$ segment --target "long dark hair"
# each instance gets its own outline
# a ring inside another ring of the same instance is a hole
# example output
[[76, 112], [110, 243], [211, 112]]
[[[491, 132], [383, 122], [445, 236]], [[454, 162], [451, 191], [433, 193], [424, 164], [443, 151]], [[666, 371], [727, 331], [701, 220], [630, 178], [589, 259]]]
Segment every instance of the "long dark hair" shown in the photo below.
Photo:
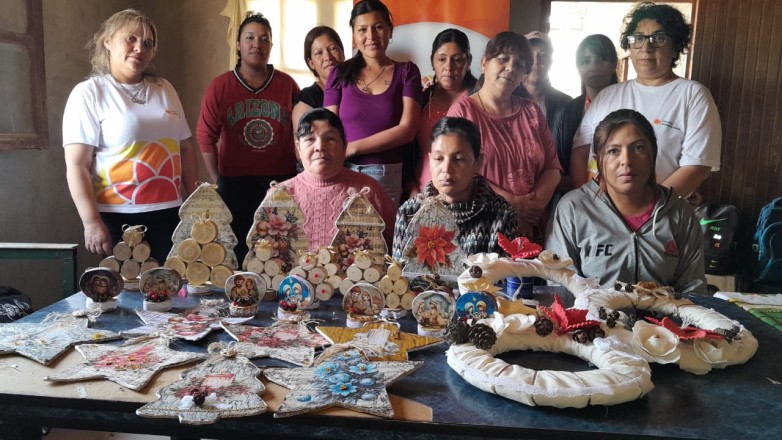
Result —
[[[655, 165], [658, 151], [657, 139], [651, 124], [642, 114], [634, 110], [628, 109], [621, 109], [610, 113], [599, 123], [595, 130], [593, 141], [594, 150], [598, 169], [598, 174], [602, 173], [605, 151], [611, 138], [620, 128], [631, 124], [638, 128], [647, 139], [650, 144], [652, 152], [651, 157], [651, 174], [647, 184], [652, 188], [656, 187]], [[606, 184], [604, 179], [599, 179], [600, 191], [606, 193]]]
[[[433, 60], [437, 50], [446, 43], [455, 43], [463, 53], [471, 56], [470, 43], [466, 34], [458, 29], [452, 28], [448, 28], [437, 34], [432, 44], [432, 49], [430, 59], [433, 69], [434, 67]], [[468, 90], [473, 88], [477, 80], [472, 73], [468, 65], [468, 69], [465, 75], [463, 84]], [[435, 82], [437, 79], [435, 76]]]
[[[393, 20], [390, 12], [386, 6], [379, 0], [362, 0], [355, 4], [352, 10], [349, 23], [352, 30], [354, 29], [355, 21], [358, 16], [373, 12], [379, 12], [388, 26], [393, 30]], [[338, 67], [337, 80], [344, 85], [357, 83], [361, 73], [361, 69], [367, 65], [361, 52], [357, 51], [356, 55], [347, 60]]]
[[[616, 67], [618, 64], [618, 56], [613, 42], [606, 36], [602, 34], [594, 34], [588, 36], [581, 41], [576, 50], [576, 65], [580, 65], [580, 60], [588, 49], [591, 52], [602, 61], [612, 63], [616, 66], [612, 75], [610, 84], [618, 84], [618, 77], [616, 71]], [[586, 88], [582, 80], [581, 89], [582, 94], [586, 94]]]
[[481, 149], [481, 136], [478, 128], [473, 122], [468, 119], [460, 117], [442, 117], [433, 126], [430, 138], [430, 148], [435, 139], [440, 136], [451, 134], [457, 135], [466, 140], [469, 144], [476, 160], [480, 159]]
[[308, 66], [311, 58], [312, 52], [312, 45], [316, 39], [321, 36], [325, 35], [335, 42], [344, 55], [344, 47], [341, 39], [337, 32], [332, 28], [328, 26], [317, 26], [309, 31], [306, 36], [304, 42], [304, 59], [309, 69], [314, 74], [317, 79], [318, 76], [316, 70]]
[[[245, 18], [240, 25], [237, 34], [237, 42], [240, 42], [241, 34], [245, 26], [251, 22], [258, 23], [268, 28], [271, 36], [272, 32], [272, 28], [268, 19], [260, 12], [248, 11]], [[236, 68], [238, 69], [241, 64], [241, 54], [237, 47], [237, 61]]]

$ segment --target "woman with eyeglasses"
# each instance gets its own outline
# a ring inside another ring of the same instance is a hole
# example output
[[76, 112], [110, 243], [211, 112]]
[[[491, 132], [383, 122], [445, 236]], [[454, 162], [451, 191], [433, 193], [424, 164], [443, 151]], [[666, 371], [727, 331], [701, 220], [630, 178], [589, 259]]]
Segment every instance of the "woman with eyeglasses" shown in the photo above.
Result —
[[585, 183], [596, 170], [593, 149], [589, 148], [597, 125], [608, 113], [621, 108], [635, 109], [645, 116], [653, 125], [659, 146], [659, 154], [655, 170], [657, 181], [663, 185], [672, 188], [681, 196], [689, 196], [711, 172], [719, 170], [721, 146], [721, 125], [717, 108], [708, 89], [700, 83], [678, 77], [673, 70], [681, 54], [685, 53], [690, 42], [692, 31], [681, 12], [669, 5], [643, 3], [634, 7], [625, 18], [621, 36], [622, 49], [628, 50], [637, 75], [636, 79], [608, 87], [599, 94], [587, 111], [575, 136], [570, 168], [572, 181], [576, 188]]

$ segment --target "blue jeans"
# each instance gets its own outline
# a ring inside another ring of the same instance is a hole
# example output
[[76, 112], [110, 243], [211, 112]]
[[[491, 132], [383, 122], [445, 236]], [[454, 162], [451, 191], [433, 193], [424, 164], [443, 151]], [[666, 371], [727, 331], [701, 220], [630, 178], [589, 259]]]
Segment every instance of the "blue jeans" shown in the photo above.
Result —
[[394, 206], [398, 208], [402, 192], [402, 163], [388, 164], [381, 164], [359, 165], [348, 162], [345, 162], [345, 166], [352, 170], [366, 175], [371, 177], [377, 181], [390, 197], [394, 203]]

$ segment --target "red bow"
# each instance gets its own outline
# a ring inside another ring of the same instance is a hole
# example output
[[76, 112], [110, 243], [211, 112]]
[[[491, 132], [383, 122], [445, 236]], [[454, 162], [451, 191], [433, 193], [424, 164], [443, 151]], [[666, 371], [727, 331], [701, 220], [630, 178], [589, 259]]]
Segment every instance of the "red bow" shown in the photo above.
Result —
[[537, 256], [543, 249], [541, 245], [532, 242], [525, 237], [518, 237], [511, 241], [505, 236], [502, 233], [498, 232], [498, 243], [503, 250], [514, 260], [533, 258]]

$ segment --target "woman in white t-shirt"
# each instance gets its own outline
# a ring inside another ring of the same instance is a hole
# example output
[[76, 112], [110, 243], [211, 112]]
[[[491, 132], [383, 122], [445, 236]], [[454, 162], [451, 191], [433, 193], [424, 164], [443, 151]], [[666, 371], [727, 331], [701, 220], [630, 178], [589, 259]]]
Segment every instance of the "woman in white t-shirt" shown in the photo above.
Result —
[[178, 210], [183, 198], [195, 188], [197, 169], [190, 130], [178, 95], [169, 82], [157, 76], [151, 63], [158, 47], [156, 27], [150, 18], [133, 9], [127, 9], [116, 13], [105, 21], [88, 45], [91, 53], [92, 74], [86, 80], [76, 85], [66, 104], [63, 120], [63, 141], [69, 189], [84, 226], [85, 244], [88, 252], [111, 255], [114, 246], [121, 238], [123, 224], [147, 226], [146, 239], [152, 249], [152, 256], [162, 263], [171, 247], [171, 237], [178, 222]]
[[721, 146], [721, 127], [719, 115], [713, 99], [707, 88], [699, 83], [678, 77], [673, 70], [681, 54], [685, 52], [691, 38], [691, 27], [680, 12], [672, 6], [652, 3], [643, 3], [634, 7], [625, 18], [621, 43], [623, 49], [628, 50], [637, 75], [636, 79], [610, 86], [602, 90], [586, 112], [573, 141], [570, 169], [574, 188], [581, 186], [595, 173], [594, 154], [590, 154], [590, 146], [596, 127], [605, 116], [615, 110], [626, 108], [633, 109], [644, 115], [654, 128], [659, 147], [659, 154], [655, 169], [657, 181], [684, 196], [691, 194], [711, 172], [719, 170]]

